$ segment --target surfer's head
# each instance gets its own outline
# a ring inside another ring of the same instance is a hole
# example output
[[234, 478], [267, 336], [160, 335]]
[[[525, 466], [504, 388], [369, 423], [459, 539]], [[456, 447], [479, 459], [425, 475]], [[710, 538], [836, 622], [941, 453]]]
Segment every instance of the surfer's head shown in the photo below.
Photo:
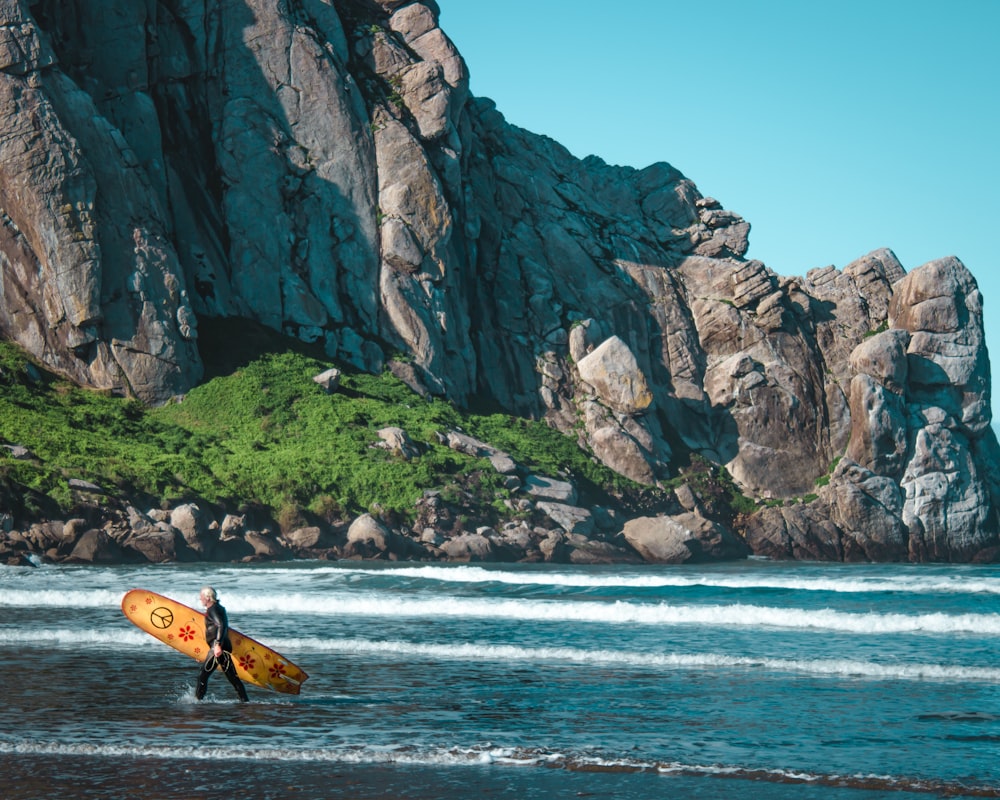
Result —
[[218, 598], [216, 590], [210, 586], [204, 586], [200, 592], [200, 598], [202, 602], [206, 606], [217, 601]]

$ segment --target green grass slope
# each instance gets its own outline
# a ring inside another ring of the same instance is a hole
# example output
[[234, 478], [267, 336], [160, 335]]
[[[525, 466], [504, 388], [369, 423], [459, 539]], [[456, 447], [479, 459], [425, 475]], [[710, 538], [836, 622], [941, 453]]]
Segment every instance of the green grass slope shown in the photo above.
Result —
[[[573, 479], [589, 503], [661, 500], [661, 493], [637, 487], [594, 461], [574, 441], [543, 423], [500, 415], [465, 414], [444, 401], [423, 399], [390, 374], [370, 375], [346, 370], [339, 391], [329, 395], [311, 379], [334, 364], [292, 341], [254, 329], [251, 335], [209, 327], [201, 332], [208, 379], [180, 401], [158, 408], [76, 387], [33, 364], [17, 347], [0, 343], [0, 443], [26, 447], [31, 456], [17, 458], [8, 446], [0, 448], [0, 504], [29, 520], [71, 510], [75, 500], [67, 481], [73, 477], [99, 485], [107, 492], [102, 502], [141, 502], [164, 507], [195, 499], [233, 510], [250, 504], [263, 507], [285, 526], [312, 514], [331, 519], [373, 510], [408, 518], [425, 490], [439, 490], [448, 501], [460, 497], [485, 519], [507, 513], [502, 501], [510, 496], [488, 461], [460, 454], [439, 443], [436, 433], [455, 428], [506, 451], [526, 470]], [[409, 460], [378, 446], [378, 430], [389, 425], [404, 429], [421, 452]]]

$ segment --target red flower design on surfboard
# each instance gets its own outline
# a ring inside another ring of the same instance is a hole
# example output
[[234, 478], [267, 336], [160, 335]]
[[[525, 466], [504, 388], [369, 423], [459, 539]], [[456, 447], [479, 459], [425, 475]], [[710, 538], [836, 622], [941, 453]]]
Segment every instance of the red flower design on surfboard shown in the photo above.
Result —
[[255, 666], [255, 659], [250, 655], [248, 654], [243, 656], [239, 657], [238, 662], [239, 666], [248, 672], [251, 672]]
[[186, 641], [190, 641], [194, 639], [196, 635], [195, 630], [189, 625], [182, 627], [178, 632], [178, 634], [182, 640]]
[[271, 678], [274, 679], [281, 677], [284, 677], [285, 667], [283, 663], [278, 662], [269, 667], [269, 673]]

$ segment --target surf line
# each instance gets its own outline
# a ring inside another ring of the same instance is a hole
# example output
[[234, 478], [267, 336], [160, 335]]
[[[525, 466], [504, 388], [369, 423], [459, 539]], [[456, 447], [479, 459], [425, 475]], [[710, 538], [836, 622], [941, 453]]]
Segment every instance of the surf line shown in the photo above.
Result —
[[21, 740], [13, 742], [0, 741], [0, 754], [27, 756], [73, 756], [150, 758], [162, 760], [238, 761], [276, 761], [308, 763], [377, 764], [396, 764], [406, 766], [455, 766], [501, 764], [526, 768], [541, 767], [570, 771], [616, 773], [640, 773], [743, 780], [784, 784], [814, 785], [959, 797], [1000, 798], [1000, 788], [939, 779], [884, 775], [845, 775], [803, 772], [789, 769], [722, 765], [700, 765], [610, 757], [586, 756], [511, 748], [438, 748], [422, 752], [381, 750], [362, 746], [337, 749], [318, 749], [210, 747], [142, 747], [117, 745], [73, 744]]
[[312, 616], [372, 616], [397, 618], [462, 618], [505, 619], [521, 621], [649, 625], [653, 626], [708, 625], [724, 627], [767, 627], [876, 635], [894, 633], [911, 633], [1000, 635], [1000, 614], [945, 614], [862, 613], [797, 607], [764, 606], [744, 603], [703, 605], [623, 601], [494, 599], [451, 596], [426, 597], [367, 595], [336, 593], [320, 598], [301, 594], [241, 598], [231, 604], [244, 613], [294, 612]]
[[706, 573], [635, 575], [603, 575], [555, 571], [535, 572], [492, 569], [462, 565], [446, 566], [428, 566], [401, 566], [370, 569], [355, 567], [336, 567], [320, 568], [326, 575], [363, 576], [376, 579], [382, 577], [406, 577], [442, 583], [498, 583], [519, 586], [544, 586], [574, 588], [625, 588], [646, 589], [669, 588], [718, 588], [736, 590], [777, 589], [810, 592], [848, 593], [979, 594], [983, 593], [1000, 594], [1000, 580], [986, 578], [967, 580], [953, 579], [943, 576], [867, 577], [847, 577], [841, 578], [751, 575], [743, 576], [725, 576]]
[[439, 644], [378, 640], [301, 638], [277, 641], [278, 646], [300, 650], [374, 656], [435, 658], [440, 660], [517, 662], [562, 662], [631, 668], [652, 668], [757, 669], [769, 672], [790, 672], [826, 676], [882, 680], [891, 679], [946, 682], [961, 681], [984, 683], [1000, 683], [1000, 668], [918, 663], [910, 664], [882, 664], [875, 662], [840, 659], [796, 660], [708, 653], [656, 653], [557, 647], [531, 648], [483, 643]]
[[[823, 609], [765, 606], [744, 603], [704, 605], [676, 604], [665, 602], [608, 602], [561, 600], [488, 599], [447, 596], [421, 598], [335, 593], [319, 597], [301, 594], [237, 597], [230, 604], [242, 614], [290, 611], [311, 616], [387, 616], [397, 618], [441, 617], [614, 624], [631, 624], [673, 626], [694, 624], [727, 627], [767, 627], [874, 635], [904, 633], [1000, 635], [1000, 614], [946, 614], [858, 613]], [[0, 607], [34, 607], [99, 608], [118, 605], [121, 598], [119, 592], [31, 592], [14, 590], [0, 593]]]

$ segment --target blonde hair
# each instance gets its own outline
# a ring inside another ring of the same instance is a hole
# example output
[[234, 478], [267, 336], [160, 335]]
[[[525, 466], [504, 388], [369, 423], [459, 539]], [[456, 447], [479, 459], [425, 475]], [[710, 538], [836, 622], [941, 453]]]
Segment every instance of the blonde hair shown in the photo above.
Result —
[[209, 586], [204, 586], [200, 591], [200, 596], [205, 597], [214, 601], [218, 601], [218, 596], [216, 591], [213, 587]]

